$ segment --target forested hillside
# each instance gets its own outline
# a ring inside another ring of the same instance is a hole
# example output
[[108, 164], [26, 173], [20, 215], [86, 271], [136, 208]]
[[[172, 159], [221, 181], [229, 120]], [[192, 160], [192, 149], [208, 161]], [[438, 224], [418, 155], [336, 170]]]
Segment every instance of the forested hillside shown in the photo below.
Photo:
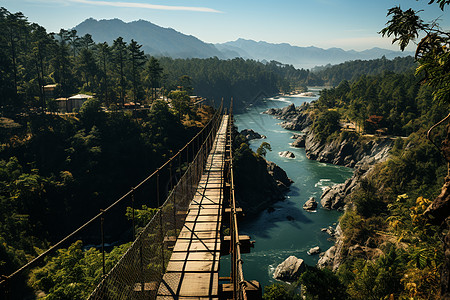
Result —
[[[296, 287], [302, 285], [302, 293], [311, 299], [379, 299], [393, 298], [397, 299], [441, 299], [441, 280], [445, 280], [445, 251], [442, 236], [446, 231], [441, 218], [437, 221], [430, 211], [433, 202], [439, 195], [446, 180], [448, 169], [442, 146], [446, 145], [447, 130], [446, 125], [436, 127], [431, 136], [431, 142], [427, 137], [427, 131], [448, 114], [448, 103], [432, 100], [435, 88], [420, 84], [421, 79], [409, 72], [400, 74], [391, 73], [373, 76], [364, 75], [352, 81], [343, 81], [335, 88], [323, 90], [319, 99], [315, 101], [307, 113], [312, 120], [312, 135], [322, 143], [329, 143], [345, 141], [369, 148], [371, 144], [380, 140], [393, 140], [393, 146], [388, 160], [375, 166], [358, 184], [356, 188], [345, 199], [345, 212], [340, 219], [341, 234], [331, 256], [331, 264], [327, 263], [325, 269], [309, 268], [296, 284], [290, 286], [278, 284], [266, 288], [265, 299], [290, 299], [301, 298]], [[343, 124], [356, 123], [356, 131], [343, 128]], [[444, 218], [449, 215], [443, 210]], [[335, 152], [336, 157], [343, 154]], [[341, 152], [347, 151], [342, 147]]]
[[[3, 8], [0, 15], [1, 31], [0, 86], [1, 96], [0, 141], [0, 274], [7, 276], [105, 208], [161, 165], [197, 133], [212, 115], [214, 109], [206, 107], [200, 108], [192, 106], [186, 91], [174, 91], [171, 105], [155, 97], [156, 85], [144, 80], [151, 70], [155, 79], [162, 71], [155, 59], [145, 57], [136, 42], [126, 45], [118, 39], [114, 46], [92, 44], [88, 35], [82, 38], [63, 30], [55, 36], [36, 24], [29, 24], [23, 15], [10, 13]], [[49, 258], [28, 282], [28, 273], [24, 272], [8, 283], [15, 298], [32, 297], [36, 293], [55, 299], [85, 299], [101, 278], [101, 254], [94, 246], [90, 251], [85, 251], [88, 245], [78, 242], [57, 254], [56, 263]], [[107, 263], [110, 269], [127, 247], [119, 244], [130, 241], [129, 222], [125, 216], [126, 206], [122, 210], [113, 212], [105, 228], [118, 229], [108, 231], [107, 239], [118, 246], [114, 248], [110, 245]], [[56, 113], [55, 98], [81, 92], [95, 95], [93, 99], [87, 100], [80, 109], [70, 113]], [[151, 102], [152, 106], [145, 109], [122, 109], [122, 104], [134, 99]], [[98, 228], [91, 228], [76, 237], [98, 245]], [[47, 84], [57, 84], [52, 96], [47, 94], [42, 87]], [[153, 198], [145, 204], [151, 208], [157, 206]], [[141, 214], [148, 213], [148, 209], [144, 207]], [[86, 262], [82, 257], [86, 253]]]
[[[302, 295], [308, 299], [448, 299], [450, 294], [449, 268], [450, 264], [449, 249], [449, 158], [449, 75], [449, 34], [434, 24], [425, 24], [412, 9], [404, 10], [398, 7], [393, 7], [388, 13], [390, 20], [381, 32], [392, 37], [399, 43], [402, 50], [421, 33], [427, 35], [420, 41], [415, 57], [418, 61], [415, 77], [408, 71], [399, 74], [389, 73], [374, 75], [363, 75], [350, 81], [344, 80], [335, 88], [324, 90], [309, 112], [313, 122], [312, 128], [314, 135], [324, 143], [340, 140], [351, 140], [365, 146], [370, 141], [381, 139], [394, 140], [389, 159], [376, 165], [361, 178], [357, 185], [345, 199], [345, 212], [339, 222], [340, 233], [335, 245], [324, 256], [331, 259], [320, 265], [325, 269], [308, 268], [297, 283], [291, 286], [276, 284], [266, 289], [264, 299], [278, 299], [301, 298], [296, 288], [302, 284]], [[430, 5], [437, 2], [442, 10], [450, 1], [430, 1]], [[353, 122], [356, 126], [356, 131], [343, 126], [344, 122]], [[364, 71], [364, 62], [360, 66]]]
[[[0, 17], [0, 169], [0, 275], [9, 274], [103, 208], [157, 167], [199, 130], [212, 114], [212, 108], [195, 108], [188, 95], [204, 96], [218, 104], [222, 98], [234, 98], [235, 107], [244, 108], [259, 96], [304, 89], [306, 85], [333, 85], [337, 87], [325, 89], [310, 111], [317, 136], [325, 141], [344, 137], [362, 141], [382, 135], [395, 140], [390, 160], [378, 166], [347, 201], [347, 209], [340, 221], [344, 237], [343, 262], [336, 274], [326, 270], [310, 269], [301, 279], [307, 296], [322, 299], [351, 297], [357, 299], [404, 298], [439, 298], [442, 272], [446, 267], [442, 238], [447, 227], [427, 210], [440, 191], [448, 171], [442, 150], [448, 149], [448, 128], [442, 126], [433, 131], [434, 146], [426, 137], [427, 130], [448, 114], [449, 93], [448, 88], [448, 39], [425, 40], [419, 59], [419, 76], [412, 75], [416, 63], [410, 58], [349, 62], [314, 73], [276, 62], [265, 63], [237, 58], [232, 60], [155, 58], [146, 55], [138, 41], [127, 42], [117, 36], [112, 44], [94, 43], [90, 35], [78, 36], [76, 31], [63, 30], [52, 34], [37, 24], [30, 24], [21, 13], [12, 14], [1, 7]], [[100, 252], [93, 247], [88, 251], [78, 242], [46, 261], [29, 279], [26, 275], [21, 282], [24, 294], [41, 292], [52, 299], [72, 299], [85, 297], [101, 278]], [[95, 96], [71, 113], [57, 113], [56, 98], [66, 98], [78, 93]], [[267, 299], [298, 296], [296, 290], [288, 291], [277, 287], [267, 289]], [[111, 266], [126, 249], [126, 244], [109, 249]], [[342, 123], [356, 124], [356, 132], [340, 131]], [[143, 104], [125, 110], [130, 102]], [[92, 266], [84, 270], [77, 262]], [[142, 214], [152, 215], [144, 206]], [[53, 90], [44, 89], [47, 84], [53, 86]]]
[[245, 60], [241, 58], [237, 58], [230, 60], [219, 60], [218, 58], [200, 59], [182, 59], [160, 58], [160, 65], [169, 71], [167, 77], [169, 82], [176, 82], [176, 79], [184, 75], [188, 75], [191, 81], [195, 94], [212, 99], [217, 103], [223, 98], [227, 101], [233, 96], [235, 108], [239, 109], [243, 108], [253, 102], [256, 97], [273, 95], [279, 92], [287, 92], [301, 88], [305, 89], [309, 71], [303, 69], [299, 70], [289, 65], [284, 65], [275, 61], [265, 64], [251, 60]]
[[358, 79], [362, 75], [381, 75], [385, 73], [401, 73], [409, 71], [411, 72], [416, 68], [417, 64], [414, 58], [410, 56], [405, 57], [398, 57], [390, 60], [383, 57], [379, 59], [369, 60], [358, 60], [350, 61], [336, 65], [318, 68], [314, 68], [312, 74], [319, 80], [321, 80], [321, 85], [332, 86], [337, 86], [341, 81], [345, 80], [349, 81]]
[[[53, 111], [57, 108], [54, 99], [62, 97], [66, 98], [77, 93], [95, 95], [106, 108], [116, 109], [129, 102], [144, 104], [150, 104], [154, 99], [168, 94], [171, 90], [180, 89], [187, 93], [214, 99], [217, 105], [222, 98], [228, 99], [233, 96], [237, 108], [242, 107], [259, 95], [272, 95], [281, 91], [288, 92], [305, 84], [310, 71], [298, 70], [291, 66], [273, 62], [267, 64], [245, 59], [221, 60], [216, 58], [204, 59], [177, 59], [163, 58], [159, 60], [145, 54], [139, 41], [132, 40], [128, 43], [118, 35], [112, 44], [102, 43], [95, 43], [89, 33], [79, 37], [76, 30], [69, 31], [62, 29], [57, 33], [47, 33], [45, 29], [37, 24], [30, 24], [21, 13], [12, 14], [2, 7], [0, 21], [4, 29], [0, 34], [0, 40], [5, 47], [1, 47], [0, 71], [2, 75], [0, 80], [1, 106], [5, 113], [22, 111], [30, 108]], [[55, 89], [50, 92], [45, 90], [43, 86], [56, 84]]]
[[430, 126], [443, 118], [443, 112], [440, 104], [432, 101], [432, 91], [429, 87], [420, 85], [420, 79], [409, 72], [401, 74], [389, 74], [373, 76], [363, 76], [353, 81], [342, 81], [336, 88], [326, 89], [321, 92], [321, 97], [315, 104], [322, 109], [335, 109], [341, 114], [341, 118], [352, 121], [367, 133], [372, 133], [381, 128], [386, 133], [398, 136], [407, 136], [421, 128]]

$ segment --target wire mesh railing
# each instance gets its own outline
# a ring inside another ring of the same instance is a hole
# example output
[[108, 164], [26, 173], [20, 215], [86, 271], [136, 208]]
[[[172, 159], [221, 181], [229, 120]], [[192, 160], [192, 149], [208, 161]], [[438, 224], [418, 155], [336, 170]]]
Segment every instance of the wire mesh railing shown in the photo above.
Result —
[[[212, 147], [221, 119], [221, 114], [214, 122], [210, 132], [199, 149], [192, 162], [177, 183], [170, 192], [168, 197], [125, 254], [115, 266], [104, 278], [88, 299], [154, 299], [171, 255], [171, 249], [184, 223], [184, 217], [190, 202], [195, 194], [207, 160], [208, 155]], [[158, 187], [159, 177], [157, 173], [156, 178]], [[159, 190], [156, 196], [159, 200]]]
[[[88, 241], [97, 240], [101, 244], [93, 247], [101, 249], [102, 261], [102, 274], [100, 283], [90, 295], [90, 299], [132, 299], [151, 298], [155, 296], [171, 253], [171, 249], [184, 222], [184, 218], [190, 201], [194, 195], [200, 179], [222, 118], [222, 104], [207, 125], [188, 143], [164, 164], [141, 182], [95, 216], [37, 257], [7, 277], [3, 275], [0, 281], [0, 295], [6, 299], [13, 298], [16, 293], [13, 289], [24, 287], [13, 283], [23, 279], [24, 272], [42, 265], [42, 261], [50, 259], [56, 250], [60, 249], [71, 241], [79, 239]], [[134, 240], [115, 266], [105, 262], [105, 255], [112, 246], [128, 240]], [[158, 208], [149, 223], [137, 233], [137, 225], [136, 208], [146, 205]], [[123, 233], [119, 235], [115, 232], [119, 224], [124, 224], [126, 221], [130, 228], [126, 230], [120, 229]], [[125, 220], [124, 210], [130, 207], [130, 221]], [[100, 229], [100, 238], [98, 238], [98, 225]]]
[[238, 219], [237, 221], [238, 214], [234, 190], [235, 188], [234, 184], [233, 165], [232, 136], [233, 121], [232, 108], [232, 103], [231, 101], [230, 114], [228, 128], [228, 142], [227, 144], [229, 148], [229, 166], [230, 196], [229, 198], [231, 211], [230, 216], [231, 259], [231, 279], [233, 286], [233, 299], [243, 300], [247, 300], [246, 285], [243, 270], [243, 262], [241, 254], [241, 244], [239, 238]]

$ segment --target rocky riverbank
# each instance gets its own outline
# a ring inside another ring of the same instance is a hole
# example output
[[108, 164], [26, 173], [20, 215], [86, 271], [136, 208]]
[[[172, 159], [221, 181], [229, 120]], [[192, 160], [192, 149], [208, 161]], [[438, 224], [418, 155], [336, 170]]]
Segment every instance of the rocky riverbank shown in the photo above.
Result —
[[[389, 152], [393, 145], [393, 140], [389, 138], [380, 138], [366, 137], [350, 132], [341, 132], [335, 139], [329, 140], [322, 140], [317, 137], [311, 128], [312, 120], [308, 110], [312, 104], [304, 104], [298, 107], [293, 104], [281, 109], [270, 109], [263, 113], [272, 115], [283, 121], [280, 125], [284, 128], [290, 130], [301, 131], [301, 134], [294, 134], [295, 141], [290, 145], [297, 147], [304, 147], [307, 158], [317, 161], [350, 167], [354, 169], [353, 176], [344, 183], [336, 185], [325, 190], [322, 195], [320, 201], [322, 208], [329, 209], [344, 209], [346, 202], [352, 192], [371, 171], [376, 164], [386, 161], [389, 157]], [[344, 236], [339, 223], [333, 235], [336, 240], [335, 245], [331, 247], [326, 251], [322, 253], [317, 265], [319, 268], [328, 267], [336, 271], [344, 258], [343, 247]], [[366, 251], [361, 245], [356, 245], [348, 251]]]
[[279, 125], [284, 128], [289, 130], [293, 130], [300, 131], [306, 128], [312, 124], [312, 120], [309, 115], [307, 111], [311, 104], [305, 102], [301, 106], [295, 107], [295, 105], [291, 104], [286, 107], [279, 109], [275, 108], [271, 108], [262, 113], [275, 116], [278, 120], [279, 119], [284, 121]]
[[318, 138], [311, 128], [312, 123], [312, 119], [308, 111], [312, 104], [305, 103], [298, 107], [293, 104], [280, 109], [271, 108], [263, 113], [270, 114], [283, 121], [280, 125], [284, 128], [291, 130], [300, 131], [303, 133], [294, 135], [295, 140], [291, 145], [295, 147], [304, 147], [307, 158], [322, 162], [354, 168], [354, 175], [344, 183], [332, 187], [325, 190], [321, 197], [321, 204], [324, 209], [340, 209], [344, 207], [346, 198], [358, 184], [370, 171], [373, 166], [388, 159], [389, 152], [393, 144], [393, 140], [389, 138], [364, 138], [355, 133], [349, 132], [343, 132], [336, 138], [330, 141], [325, 141]]
[[[236, 196], [239, 203], [247, 215], [254, 215], [268, 208], [274, 203], [285, 199], [285, 194], [289, 189], [289, 187], [293, 182], [287, 175], [283, 169], [273, 162], [266, 160], [263, 156], [255, 155], [253, 151], [245, 143], [235, 150], [235, 173]], [[244, 133], [252, 132], [250, 136], [262, 136], [252, 130], [246, 129]], [[248, 142], [248, 137], [244, 136], [246, 139]]]

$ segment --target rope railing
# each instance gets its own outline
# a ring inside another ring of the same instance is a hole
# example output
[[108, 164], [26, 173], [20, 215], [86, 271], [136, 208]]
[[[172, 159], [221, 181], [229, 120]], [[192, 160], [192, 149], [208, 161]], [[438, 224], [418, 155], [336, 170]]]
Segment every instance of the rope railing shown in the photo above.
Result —
[[238, 222], [237, 221], [238, 214], [236, 206], [234, 179], [232, 141], [233, 120], [232, 109], [232, 103], [231, 101], [230, 114], [228, 128], [228, 136], [229, 140], [228, 144], [229, 148], [229, 159], [230, 163], [229, 168], [230, 176], [229, 174], [230, 182], [230, 206], [231, 210], [230, 217], [231, 251], [231, 278], [233, 285], [233, 299], [245, 300], [247, 299], [246, 288], [246, 283], [243, 272], [243, 262], [241, 254], [241, 246], [239, 238]]
[[[8, 276], [2, 276], [0, 283], [0, 297], [2, 291], [8, 297], [13, 282], [27, 270], [38, 266], [55, 251], [76, 238], [81, 240], [85, 234], [92, 240], [93, 225], [100, 223], [101, 246], [102, 258], [102, 271], [103, 275], [100, 283], [90, 297], [92, 299], [128, 299], [146, 297], [154, 293], [160, 282], [170, 255], [171, 244], [184, 222], [184, 211], [186, 211], [190, 200], [195, 193], [197, 185], [200, 179], [222, 118], [222, 104], [207, 125], [203, 128], [182, 148], [161, 166], [146, 178], [119, 198], [106, 208], [38, 256]], [[131, 235], [134, 241], [116, 265], [106, 267], [105, 262], [105, 254], [110, 245], [107, 240], [118, 234], [107, 234], [107, 230], [130, 221], [118, 220], [125, 217], [123, 211], [127, 206], [131, 206], [131, 228], [125, 231], [117, 241], [124, 242], [123, 235]], [[148, 224], [138, 233], [136, 233], [135, 208], [139, 205], [145, 205], [158, 208]]]
[[119, 261], [105, 277], [88, 299], [155, 299], [166, 268], [171, 255], [171, 247], [174, 243], [178, 234], [184, 224], [183, 215], [178, 214], [187, 211], [190, 202], [195, 194], [205, 166], [207, 161], [207, 157], [213, 145], [216, 134], [220, 124], [220, 116], [215, 122], [209, 135], [201, 146], [194, 159], [160, 208]]

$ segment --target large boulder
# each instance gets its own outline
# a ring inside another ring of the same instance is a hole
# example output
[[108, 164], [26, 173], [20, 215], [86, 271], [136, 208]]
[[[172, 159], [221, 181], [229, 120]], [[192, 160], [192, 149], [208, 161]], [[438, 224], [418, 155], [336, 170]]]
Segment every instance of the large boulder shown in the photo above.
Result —
[[279, 113], [279, 109], [273, 108], [269, 108], [268, 110], [263, 112], [263, 114], [273, 115], [277, 115]]
[[279, 117], [282, 118], [287, 121], [282, 122], [281, 126], [285, 129], [290, 130], [295, 130], [300, 131], [304, 129], [312, 124], [312, 120], [311, 119], [307, 113], [298, 113], [295, 115], [290, 115], [284, 118], [283, 117]]
[[307, 211], [315, 211], [318, 205], [318, 204], [313, 196], [308, 201], [307, 200], [303, 206], [303, 209]]
[[251, 129], [244, 129], [239, 133], [245, 136], [247, 140], [260, 139], [264, 139], [267, 137], [265, 136], [260, 134]]
[[282, 151], [278, 153], [281, 157], [290, 158], [295, 158], [295, 156], [292, 152], [288, 151]]
[[296, 113], [296, 109], [294, 104], [292, 102], [291, 104], [281, 109], [281, 113], [280, 113], [282, 117], [286, 117], [292, 114], [294, 114]]
[[318, 246], [314, 247], [313, 247], [307, 251], [308, 256], [309, 255], [313, 255], [321, 253], [320, 252], [320, 247]]
[[290, 256], [284, 261], [278, 265], [273, 275], [273, 278], [279, 280], [290, 282], [295, 282], [306, 269], [306, 266], [303, 260], [298, 258], [294, 256]]
[[283, 191], [286, 191], [288, 188], [293, 182], [287, 175], [285, 171], [280, 167], [273, 162], [269, 161], [266, 161], [267, 165], [267, 170], [269, 174], [270, 175], [271, 175], [276, 182], [278, 187]]
[[327, 267], [333, 267], [334, 260], [335, 260], [337, 246], [331, 246], [326, 252], [322, 254], [321, 255], [320, 259], [318, 260], [317, 267], [321, 269]]
[[305, 146], [305, 136], [301, 135], [291, 144], [293, 147], [300, 148], [304, 148]]
[[[331, 247], [324, 253], [320, 253], [320, 258], [317, 264], [318, 268], [330, 267], [335, 272], [341, 264], [344, 258], [343, 252], [344, 246], [344, 237], [341, 229], [339, 223], [334, 232], [334, 235], [336, 239], [335, 245]], [[329, 226], [328, 230], [331, 228]]]

